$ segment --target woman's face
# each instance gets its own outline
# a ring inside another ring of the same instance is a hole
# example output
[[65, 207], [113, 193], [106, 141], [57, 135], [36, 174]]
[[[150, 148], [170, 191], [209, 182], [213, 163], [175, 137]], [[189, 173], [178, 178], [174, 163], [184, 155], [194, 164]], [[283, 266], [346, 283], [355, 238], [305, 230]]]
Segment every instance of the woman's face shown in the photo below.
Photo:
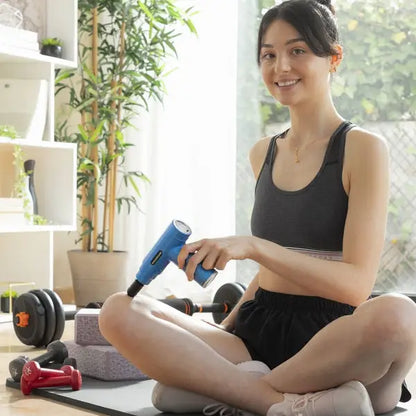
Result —
[[294, 106], [308, 102], [319, 102], [324, 96], [329, 94], [329, 83], [330, 57], [318, 57], [311, 50], [294, 27], [283, 20], [277, 20], [270, 24], [263, 37], [260, 53], [260, 64], [262, 76], [266, 86], [273, 97], [283, 105]]

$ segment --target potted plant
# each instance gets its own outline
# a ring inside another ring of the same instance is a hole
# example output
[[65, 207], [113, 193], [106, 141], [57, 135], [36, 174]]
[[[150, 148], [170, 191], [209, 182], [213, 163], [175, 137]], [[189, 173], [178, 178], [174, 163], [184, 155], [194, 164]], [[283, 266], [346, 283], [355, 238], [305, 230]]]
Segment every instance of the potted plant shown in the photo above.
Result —
[[[76, 142], [78, 146], [77, 186], [80, 205], [79, 216], [80, 229], [78, 242], [82, 250], [73, 250], [68, 253], [73, 281], [76, 304], [81, 306], [91, 301], [104, 301], [109, 294], [125, 288], [127, 253], [118, 251], [114, 246], [115, 226], [115, 217], [123, 206], [130, 212], [131, 207], [138, 208], [139, 182], [149, 180], [141, 170], [128, 171], [126, 167], [126, 153], [133, 143], [128, 143], [124, 134], [127, 127], [132, 127], [133, 117], [148, 109], [149, 100], [156, 98], [161, 101], [164, 90], [163, 77], [165, 73], [164, 60], [175, 52], [174, 41], [183, 26], [194, 33], [195, 29], [190, 19], [191, 9], [182, 11], [169, 0], [143, 0], [138, 2], [105, 0], [78, 0], [79, 13], [78, 25], [79, 31], [79, 67], [75, 70], [67, 70], [58, 74], [56, 93], [65, 92], [69, 109], [78, 113], [79, 123], [77, 131], [71, 130], [66, 120], [57, 124], [57, 140]], [[97, 266], [101, 266], [101, 270], [93, 270]]]
[[[14, 301], [16, 299], [18, 295], [16, 291], [11, 290], [7, 290], [1, 294], [1, 299], [0, 297], [1, 303], [0, 308], [2, 312], [7, 313], [8, 313], [12, 310]], [[10, 306], [10, 302], [11, 300], [11, 304]]]
[[41, 54], [59, 58], [62, 58], [62, 41], [58, 38], [55, 37], [51, 38], [45, 38], [41, 40], [41, 48], [40, 52]]

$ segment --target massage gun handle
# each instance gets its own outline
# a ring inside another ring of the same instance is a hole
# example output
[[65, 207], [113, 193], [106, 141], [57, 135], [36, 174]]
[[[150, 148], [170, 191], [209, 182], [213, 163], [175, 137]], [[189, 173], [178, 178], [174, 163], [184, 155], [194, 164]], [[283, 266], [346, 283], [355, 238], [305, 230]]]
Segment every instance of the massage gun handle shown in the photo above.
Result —
[[[218, 273], [215, 269], [207, 269], [203, 268], [201, 264], [198, 264], [194, 273], [194, 279], [198, 284], [204, 288], [208, 286], [211, 283]], [[168, 254], [169, 259], [177, 265], [178, 265], [177, 260], [179, 253], [183, 246], [178, 246], [171, 249]], [[194, 254], [192, 253], [188, 255], [185, 261], [185, 265], [183, 269], [184, 271], [189, 260]]]

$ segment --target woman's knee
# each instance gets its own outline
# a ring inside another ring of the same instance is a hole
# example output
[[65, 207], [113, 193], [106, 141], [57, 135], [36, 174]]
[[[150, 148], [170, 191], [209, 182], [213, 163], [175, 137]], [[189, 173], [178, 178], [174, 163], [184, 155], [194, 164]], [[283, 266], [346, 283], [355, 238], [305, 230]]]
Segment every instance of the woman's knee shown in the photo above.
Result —
[[399, 347], [404, 346], [416, 350], [416, 306], [410, 298], [400, 294], [386, 294], [370, 300], [358, 307], [355, 313], [357, 318], [364, 322], [363, 328], [364, 330], [363, 338], [366, 345], [372, 344], [380, 348], [386, 346], [390, 347], [395, 344]]
[[99, 317], [99, 327], [102, 334], [109, 342], [116, 337], [122, 336], [123, 331], [130, 328], [132, 322], [140, 322], [147, 313], [149, 309], [146, 301], [139, 295], [134, 300], [121, 291], [120, 293], [116, 293], [107, 298], [102, 307]]

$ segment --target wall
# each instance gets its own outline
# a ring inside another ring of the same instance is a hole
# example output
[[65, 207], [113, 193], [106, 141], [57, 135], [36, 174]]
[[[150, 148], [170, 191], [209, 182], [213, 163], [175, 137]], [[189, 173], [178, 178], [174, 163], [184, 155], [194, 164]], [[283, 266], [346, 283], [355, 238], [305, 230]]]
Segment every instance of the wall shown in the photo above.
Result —
[[39, 40], [43, 38], [44, 36], [46, 0], [8, 0], [4, 2], [4, 3], [16, 8], [22, 12], [24, 19], [22, 28], [28, 30], [38, 32]]

